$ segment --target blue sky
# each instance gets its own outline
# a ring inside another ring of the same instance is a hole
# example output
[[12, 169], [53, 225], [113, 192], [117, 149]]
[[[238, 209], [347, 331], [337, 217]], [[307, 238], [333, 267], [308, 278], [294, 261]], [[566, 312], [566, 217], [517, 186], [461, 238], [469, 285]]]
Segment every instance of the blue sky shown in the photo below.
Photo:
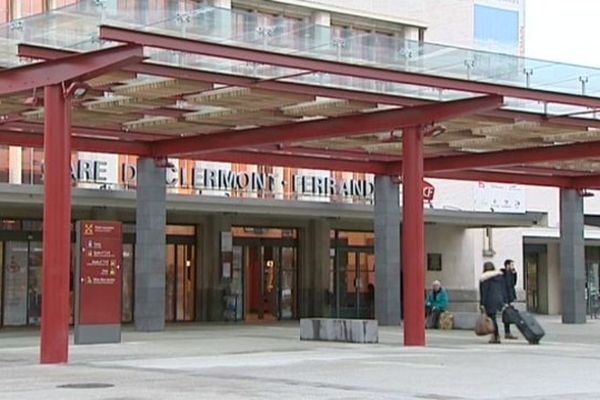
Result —
[[600, 0], [526, 0], [526, 29], [525, 36], [526, 56], [531, 57], [581, 64], [600, 67]]

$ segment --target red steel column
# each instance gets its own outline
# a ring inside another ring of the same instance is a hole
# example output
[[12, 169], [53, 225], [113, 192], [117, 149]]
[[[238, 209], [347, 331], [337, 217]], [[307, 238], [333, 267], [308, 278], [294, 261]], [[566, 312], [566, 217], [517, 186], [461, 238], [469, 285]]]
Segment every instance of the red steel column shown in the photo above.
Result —
[[404, 344], [408, 346], [425, 346], [425, 310], [424, 294], [425, 290], [424, 251], [424, 224], [423, 191], [424, 166], [423, 157], [423, 134], [420, 127], [412, 127], [403, 130], [403, 173], [402, 188], [403, 196], [402, 254], [402, 260], [404, 304]]
[[71, 185], [70, 162], [71, 155], [70, 140], [70, 102], [63, 94], [62, 85], [45, 86], [44, 93], [45, 114], [44, 127], [44, 204], [43, 227], [43, 274], [41, 337], [41, 364], [66, 363], [68, 359], [69, 321], [70, 312], [69, 293], [71, 237]]

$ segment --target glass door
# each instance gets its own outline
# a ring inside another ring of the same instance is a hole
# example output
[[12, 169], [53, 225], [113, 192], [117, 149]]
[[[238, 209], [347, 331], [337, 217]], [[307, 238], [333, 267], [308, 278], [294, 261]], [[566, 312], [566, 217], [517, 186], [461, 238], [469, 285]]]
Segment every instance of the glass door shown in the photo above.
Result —
[[297, 272], [296, 249], [293, 247], [280, 247], [280, 257], [279, 294], [280, 298], [279, 319], [284, 320], [290, 320], [296, 318], [297, 314], [297, 300], [298, 296], [297, 291]]
[[134, 302], [134, 244], [130, 243], [123, 243], [122, 272], [122, 293], [121, 316], [122, 322], [133, 322]]
[[29, 247], [28, 242], [18, 242], [10, 241], [6, 243], [4, 263], [4, 302], [3, 324], [6, 326], [15, 326], [26, 325], [27, 321], [28, 287], [28, 257]]
[[166, 291], [165, 312], [167, 321], [193, 321], [195, 317], [195, 246], [191, 244], [167, 244], [166, 259]]
[[525, 256], [526, 289], [527, 297], [527, 310], [534, 312], [539, 312], [538, 278], [538, 270], [539, 258], [538, 253], [527, 253]]
[[39, 325], [41, 321], [42, 282], [42, 242], [29, 242], [28, 273], [28, 323], [32, 325]]
[[[241, 319], [241, 310], [245, 310], [244, 316], [245, 320], [288, 320], [297, 318], [297, 260], [296, 247], [274, 242], [272, 246], [266, 242], [254, 242], [234, 246], [234, 273], [232, 285], [236, 287], [236, 282], [244, 280], [244, 301], [242, 306], [239, 301], [236, 305], [236, 318]], [[235, 266], [241, 263], [244, 267], [239, 269]]]
[[3, 324], [7, 326], [18, 326], [30, 324], [36, 325], [40, 323], [41, 311], [42, 281], [42, 242], [8, 241], [5, 248], [4, 263]]
[[374, 318], [375, 263], [373, 251], [371, 248], [338, 247], [336, 254], [335, 287], [334, 286], [335, 297], [335, 316], [339, 318]]

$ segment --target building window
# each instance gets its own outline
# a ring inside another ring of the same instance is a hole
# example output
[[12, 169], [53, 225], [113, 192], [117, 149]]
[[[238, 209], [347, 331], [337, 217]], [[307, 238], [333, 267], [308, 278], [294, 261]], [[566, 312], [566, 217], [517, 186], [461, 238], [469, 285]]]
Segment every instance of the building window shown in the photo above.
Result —
[[512, 52], [517, 51], [519, 44], [519, 13], [515, 11], [480, 5], [475, 5], [474, 26], [474, 36], [476, 43], [480, 46], [490, 49]]
[[430, 253], [428, 254], [427, 255], [427, 270], [430, 271], [442, 271], [442, 254], [438, 253]]

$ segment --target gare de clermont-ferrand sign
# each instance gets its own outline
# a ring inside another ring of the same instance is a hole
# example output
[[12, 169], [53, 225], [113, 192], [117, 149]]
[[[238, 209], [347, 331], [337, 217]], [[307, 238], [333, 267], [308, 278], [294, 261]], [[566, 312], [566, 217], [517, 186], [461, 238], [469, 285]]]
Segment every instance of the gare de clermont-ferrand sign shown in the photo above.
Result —
[[[318, 176], [300, 173], [293, 175], [290, 182], [276, 173], [245, 171], [233, 171], [223, 168], [200, 167], [196, 166], [190, 170], [170, 164], [166, 168], [166, 184], [170, 187], [190, 188], [199, 190], [200, 195], [203, 190], [275, 193], [278, 189], [291, 187], [290, 191], [298, 195], [368, 198], [373, 196], [374, 190], [374, 182], [364, 179], [351, 179], [337, 180], [330, 176]], [[71, 173], [73, 181], [91, 183], [108, 186], [117, 183], [110, 177], [114, 175], [113, 166], [109, 161], [80, 159], [71, 165]], [[123, 183], [129, 186], [135, 186], [137, 171], [135, 165], [123, 162], [119, 166], [119, 175]]]

